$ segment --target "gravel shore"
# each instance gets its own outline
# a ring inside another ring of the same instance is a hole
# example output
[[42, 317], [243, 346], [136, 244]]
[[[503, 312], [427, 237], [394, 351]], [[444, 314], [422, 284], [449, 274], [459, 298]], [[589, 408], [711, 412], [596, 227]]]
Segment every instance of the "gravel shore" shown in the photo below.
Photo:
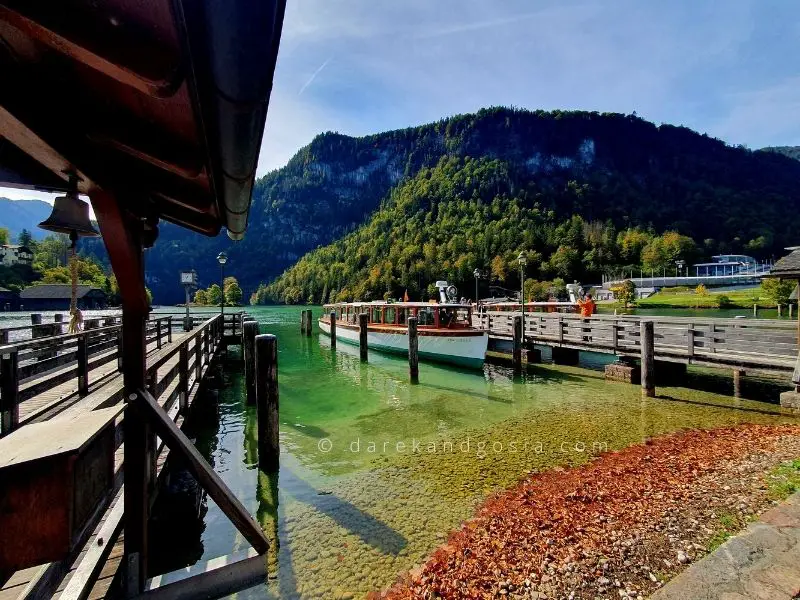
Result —
[[514, 488], [493, 496], [480, 507], [475, 518], [463, 525], [425, 564], [402, 578], [392, 589], [372, 597], [394, 600], [409, 598], [605, 599], [644, 598], [778, 501], [770, 474], [784, 462], [800, 458], [800, 426], [744, 425], [730, 428], [684, 432], [659, 438], [620, 451], [604, 454], [585, 466], [571, 469], [557, 468], [532, 476]]

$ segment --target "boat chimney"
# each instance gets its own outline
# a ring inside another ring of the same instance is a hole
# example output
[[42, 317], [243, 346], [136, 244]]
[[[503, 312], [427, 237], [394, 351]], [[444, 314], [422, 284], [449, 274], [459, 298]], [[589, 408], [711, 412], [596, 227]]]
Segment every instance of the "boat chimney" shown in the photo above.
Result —
[[439, 292], [439, 302], [443, 304], [448, 302], [447, 294], [448, 282], [443, 280], [438, 280], [435, 284]]

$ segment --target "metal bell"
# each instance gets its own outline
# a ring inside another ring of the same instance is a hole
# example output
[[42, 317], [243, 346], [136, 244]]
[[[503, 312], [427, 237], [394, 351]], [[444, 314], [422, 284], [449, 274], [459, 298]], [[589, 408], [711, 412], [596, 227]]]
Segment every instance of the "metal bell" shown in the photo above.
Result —
[[92, 226], [89, 216], [89, 205], [78, 197], [77, 192], [73, 191], [68, 191], [65, 196], [56, 197], [51, 215], [37, 226], [43, 229], [59, 233], [70, 235], [74, 232], [80, 237], [95, 237], [101, 235]]

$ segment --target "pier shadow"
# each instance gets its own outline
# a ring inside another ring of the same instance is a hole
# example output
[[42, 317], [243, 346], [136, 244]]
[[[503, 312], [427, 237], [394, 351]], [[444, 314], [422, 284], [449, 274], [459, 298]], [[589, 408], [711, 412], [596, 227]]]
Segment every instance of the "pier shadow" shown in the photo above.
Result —
[[331, 493], [317, 489], [288, 469], [282, 467], [281, 472], [282, 491], [333, 519], [337, 524], [357, 535], [362, 541], [385, 554], [398, 555], [402, 549], [406, 547], [407, 541], [403, 536], [379, 520], [348, 502]]
[[323, 429], [317, 426], [308, 424], [290, 423], [286, 422], [285, 425], [306, 436], [316, 439], [328, 438], [330, 437], [330, 433]]
[[[726, 410], [766, 415], [771, 416], [792, 416], [781, 411], [780, 407], [776, 405], [774, 409], [762, 409], [731, 405], [726, 405], [696, 400], [681, 399], [666, 395], [657, 395], [656, 400], [665, 400], [680, 403], [711, 408], [717, 408]], [[738, 399], [731, 398], [732, 402], [738, 402]]]

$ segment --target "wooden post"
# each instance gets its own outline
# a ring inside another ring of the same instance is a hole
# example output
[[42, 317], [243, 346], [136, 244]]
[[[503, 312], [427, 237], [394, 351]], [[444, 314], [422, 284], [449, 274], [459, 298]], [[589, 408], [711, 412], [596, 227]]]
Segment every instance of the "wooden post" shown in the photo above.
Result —
[[17, 428], [19, 424], [19, 389], [18, 356], [16, 351], [12, 351], [0, 357], [0, 435], [4, 436]]
[[[518, 315], [513, 317], [513, 338], [512, 361], [514, 370], [518, 371], [521, 370], [522, 346], [522, 317]], [[559, 318], [559, 325], [561, 324]]]
[[694, 357], [695, 337], [695, 332], [693, 323], [689, 323], [687, 331], [687, 354], [690, 359]]
[[195, 344], [194, 348], [195, 350], [195, 376], [196, 382], [200, 382], [202, 371], [202, 337], [201, 332], [198, 331], [194, 338]]
[[157, 349], [161, 349], [162, 347], [162, 342], [161, 340], [162, 336], [161, 325], [161, 321], [160, 319], [156, 319], [156, 339]]
[[407, 322], [408, 324], [408, 336], [409, 358], [409, 372], [411, 383], [417, 383], [419, 378], [418, 357], [418, 342], [417, 317], [410, 317]]
[[307, 314], [305, 309], [304, 308], [301, 312], [300, 332], [302, 336], [303, 335], [305, 334], [306, 324]]
[[757, 303], [754, 303], [753, 308], [753, 316], [756, 317], [757, 317], [758, 311], [758, 307]]
[[793, 306], [790, 302], [788, 305], [788, 313], [789, 319], [792, 319], [793, 317]]
[[123, 329], [121, 325], [117, 333], [117, 367], [119, 372], [123, 372], [123, 347]]
[[65, 332], [63, 330], [64, 314], [62, 313], [58, 313], [54, 315], [54, 335], [61, 335]]
[[172, 343], [172, 316], [168, 316], [167, 319], [167, 329], [168, 343]]
[[331, 311], [329, 315], [330, 321], [330, 328], [331, 348], [334, 349], [336, 348], [336, 311]]
[[181, 413], [186, 415], [189, 407], [188, 403], [189, 383], [188, 352], [188, 341], [184, 341], [180, 346], [179, 351], [179, 370], [178, 374], [179, 378], [179, 405]]
[[256, 397], [255, 386], [256, 374], [255, 351], [255, 339], [258, 333], [258, 323], [253, 320], [244, 321], [242, 334], [243, 342], [243, 353], [245, 376], [246, 401], [249, 405], [255, 403]]
[[741, 369], [733, 369], [733, 394], [735, 398], [742, 398], [742, 393], [743, 382], [742, 380], [745, 374], [745, 371]]
[[358, 315], [359, 321], [359, 340], [360, 358], [362, 362], [366, 362], [368, 359], [368, 316], [365, 312]]
[[[205, 364], [208, 364], [211, 356], [210, 341], [211, 336], [208, 327], [206, 327], [203, 332], [204, 344], [204, 352], [205, 356], [204, 358]], [[223, 332], [224, 330], [224, 323], [223, 325]], [[216, 327], [215, 332], [216, 334]]]
[[308, 308], [306, 319], [306, 328], [305, 335], [310, 338], [312, 334], [313, 325], [313, 321], [312, 310]]
[[655, 371], [654, 348], [654, 325], [653, 321], [643, 320], [640, 324], [641, 375], [642, 397], [655, 397]]
[[31, 313], [30, 317], [32, 326], [33, 325], [40, 325], [42, 322], [42, 314], [40, 313]]
[[88, 354], [88, 333], [82, 333], [77, 340], [77, 359], [78, 381], [78, 393], [80, 397], [84, 397], [88, 395], [89, 391], [89, 377]]
[[262, 469], [269, 471], [277, 470], [280, 452], [279, 439], [279, 399], [278, 376], [278, 344], [276, 336], [269, 334], [264, 334], [255, 336], [256, 394], [258, 433], [259, 461]]

